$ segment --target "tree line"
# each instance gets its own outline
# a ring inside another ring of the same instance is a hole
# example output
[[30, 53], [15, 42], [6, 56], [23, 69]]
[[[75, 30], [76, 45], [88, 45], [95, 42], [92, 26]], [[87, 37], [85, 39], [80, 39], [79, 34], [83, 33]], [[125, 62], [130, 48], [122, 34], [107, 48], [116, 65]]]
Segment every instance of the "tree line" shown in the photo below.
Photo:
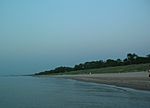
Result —
[[115, 60], [111, 59], [107, 59], [106, 61], [101, 60], [88, 62], [78, 64], [73, 67], [67, 67], [61, 66], [56, 68], [52, 70], [45, 71], [43, 72], [35, 73], [35, 75], [43, 75], [54, 74], [68, 72], [80, 70], [92, 69], [99, 68], [109, 67], [120, 66], [135, 64], [150, 63], [150, 54], [144, 57], [138, 56], [137, 54], [133, 53], [128, 53], [126, 58], [122, 60], [120, 59]]

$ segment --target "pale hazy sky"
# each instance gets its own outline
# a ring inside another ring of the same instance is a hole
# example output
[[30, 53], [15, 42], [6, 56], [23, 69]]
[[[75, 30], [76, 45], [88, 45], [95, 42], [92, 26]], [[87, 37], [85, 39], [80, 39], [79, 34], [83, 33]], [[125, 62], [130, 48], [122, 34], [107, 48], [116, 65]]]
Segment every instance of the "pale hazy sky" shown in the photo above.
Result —
[[0, 0], [0, 74], [22, 74], [33, 73], [45, 70], [52, 69], [58, 66], [72, 66], [79, 63], [93, 60], [97, 60], [110, 58], [114, 59], [121, 58], [125, 58], [127, 53], [133, 52], [139, 55], [145, 55], [150, 54], [150, 0]]

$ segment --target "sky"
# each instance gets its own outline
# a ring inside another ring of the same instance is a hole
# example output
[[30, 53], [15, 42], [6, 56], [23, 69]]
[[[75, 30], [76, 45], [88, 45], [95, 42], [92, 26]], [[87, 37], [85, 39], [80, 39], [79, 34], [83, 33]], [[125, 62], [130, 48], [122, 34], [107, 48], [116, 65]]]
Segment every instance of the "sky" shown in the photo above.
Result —
[[17, 74], [27, 74], [32, 73], [39, 72], [52, 69], [59, 66], [72, 66], [84, 62], [95, 60], [104, 60], [109, 59], [125, 58], [127, 53], [135, 53], [139, 55], [144, 56], [150, 53], [150, 0], [0, 0], [0, 75]]

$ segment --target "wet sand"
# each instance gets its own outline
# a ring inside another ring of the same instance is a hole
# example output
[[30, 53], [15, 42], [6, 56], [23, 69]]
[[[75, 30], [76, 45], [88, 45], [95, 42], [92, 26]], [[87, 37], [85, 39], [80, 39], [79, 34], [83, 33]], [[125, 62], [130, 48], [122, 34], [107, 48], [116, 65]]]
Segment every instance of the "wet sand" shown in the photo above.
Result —
[[98, 74], [90, 74], [74, 75], [61, 75], [57, 77], [60, 77], [76, 80], [90, 82], [98, 83], [103, 84], [114, 85], [122, 87], [126, 87], [136, 89], [142, 90], [146, 90], [150, 91], [150, 78], [148, 76], [148, 72], [131, 72], [127, 73], [114, 73]]

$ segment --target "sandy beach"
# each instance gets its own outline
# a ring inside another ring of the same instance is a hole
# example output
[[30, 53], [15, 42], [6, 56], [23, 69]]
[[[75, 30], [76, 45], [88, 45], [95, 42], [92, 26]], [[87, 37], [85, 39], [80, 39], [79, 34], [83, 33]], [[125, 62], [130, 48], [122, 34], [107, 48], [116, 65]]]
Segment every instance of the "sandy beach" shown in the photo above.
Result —
[[83, 81], [90, 82], [98, 83], [103, 84], [114, 85], [122, 87], [126, 87], [135, 89], [144, 90], [148, 90], [149, 92], [150, 88], [150, 78], [148, 76], [148, 72], [131, 72], [127, 73], [114, 73], [98, 74], [90, 74], [74, 75], [61, 75], [57, 77], [61, 77], [71, 79]]

